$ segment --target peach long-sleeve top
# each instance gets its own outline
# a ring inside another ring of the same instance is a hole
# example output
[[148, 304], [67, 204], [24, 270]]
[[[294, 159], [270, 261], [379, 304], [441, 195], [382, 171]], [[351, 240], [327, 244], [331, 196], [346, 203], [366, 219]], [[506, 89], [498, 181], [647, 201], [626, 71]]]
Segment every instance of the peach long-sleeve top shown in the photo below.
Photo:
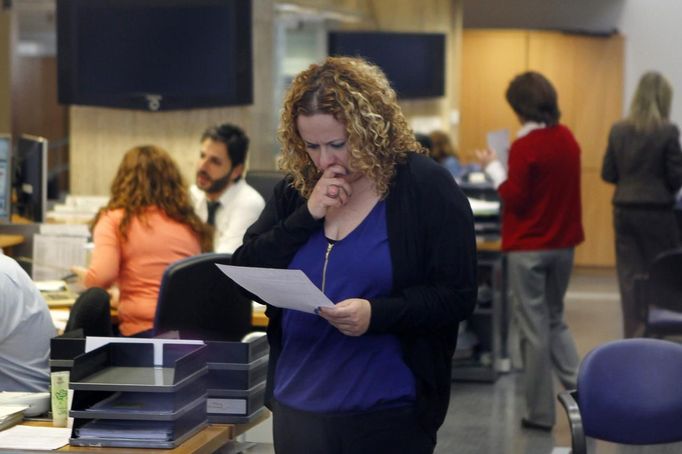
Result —
[[127, 240], [123, 241], [119, 231], [119, 226], [123, 216], [123, 209], [112, 210], [102, 213], [93, 231], [94, 247], [90, 265], [85, 280], [85, 286], [107, 288], [117, 283], [120, 290], [120, 297], [118, 309], [119, 327], [121, 334], [128, 336], [152, 328], [161, 280], [164, 271], [169, 264], [179, 259], [201, 253], [199, 240], [189, 227], [169, 218], [158, 207], [149, 207], [146, 212], [147, 226], [136, 217], [130, 222], [127, 234]]

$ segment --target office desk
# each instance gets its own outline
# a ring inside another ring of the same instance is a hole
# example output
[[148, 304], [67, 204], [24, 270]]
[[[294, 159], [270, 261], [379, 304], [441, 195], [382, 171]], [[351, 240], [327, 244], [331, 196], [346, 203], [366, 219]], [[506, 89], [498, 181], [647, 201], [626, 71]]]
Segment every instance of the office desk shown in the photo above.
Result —
[[9, 234], [0, 234], [0, 248], [10, 248], [17, 245], [21, 244], [25, 241], [25, 237], [23, 235]]
[[252, 327], [263, 328], [267, 327], [268, 323], [268, 318], [265, 314], [265, 306], [260, 304], [252, 304]]
[[[270, 411], [265, 411], [261, 416], [246, 424], [210, 424], [199, 432], [174, 449], [132, 448], [88, 447], [72, 446], [68, 445], [56, 450], [60, 452], [93, 453], [126, 454], [187, 454], [191, 453], [200, 454], [210, 454], [234, 441], [236, 437], [264, 421], [270, 417]], [[39, 422], [27, 421], [22, 424], [37, 426], [51, 426], [50, 422]], [[0, 453], [11, 452], [11, 451], [0, 449]]]

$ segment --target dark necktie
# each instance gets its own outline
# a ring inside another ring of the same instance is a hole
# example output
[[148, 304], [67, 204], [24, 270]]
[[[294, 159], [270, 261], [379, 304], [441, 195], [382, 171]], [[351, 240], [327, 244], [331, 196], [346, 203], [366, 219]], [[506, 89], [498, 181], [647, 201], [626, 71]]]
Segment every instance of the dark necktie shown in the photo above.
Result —
[[220, 201], [207, 201], [207, 207], [208, 213], [207, 220], [207, 224], [211, 225], [215, 225], [215, 215], [217, 210], [220, 205]]

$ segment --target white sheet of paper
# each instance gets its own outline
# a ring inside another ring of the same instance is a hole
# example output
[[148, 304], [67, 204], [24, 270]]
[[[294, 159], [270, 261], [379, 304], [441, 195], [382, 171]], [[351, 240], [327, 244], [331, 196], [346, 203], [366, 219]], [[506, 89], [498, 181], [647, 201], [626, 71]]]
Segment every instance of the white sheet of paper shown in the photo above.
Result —
[[323, 306], [333, 306], [332, 302], [313, 284], [301, 270], [280, 269], [249, 267], [216, 264], [220, 270], [242, 287], [259, 297], [266, 302], [277, 307], [297, 310], [309, 313], [314, 313], [316, 308]]
[[18, 425], [0, 432], [0, 448], [5, 449], [19, 450], [19, 449], [42, 450], [48, 451], [57, 449], [68, 444], [71, 433], [71, 428], [65, 428], [43, 427]]
[[493, 149], [497, 154], [498, 158], [503, 165], [507, 168], [508, 152], [510, 146], [509, 129], [501, 129], [499, 130], [489, 131], [487, 134], [487, 147]]

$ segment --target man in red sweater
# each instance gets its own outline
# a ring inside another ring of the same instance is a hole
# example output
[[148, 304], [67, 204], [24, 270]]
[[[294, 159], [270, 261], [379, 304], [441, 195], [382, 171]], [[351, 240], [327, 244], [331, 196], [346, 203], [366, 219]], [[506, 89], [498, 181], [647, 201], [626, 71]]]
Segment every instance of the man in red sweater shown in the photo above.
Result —
[[555, 397], [552, 370], [567, 389], [575, 389], [579, 359], [573, 338], [563, 318], [564, 297], [573, 265], [574, 247], [584, 240], [581, 218], [580, 181], [580, 148], [569, 129], [558, 123], [560, 115], [555, 89], [545, 77], [535, 72], [526, 72], [516, 77], [510, 84], [506, 93], [507, 100], [523, 125], [509, 152], [508, 173], [491, 150], [477, 151], [478, 157], [497, 188], [502, 202], [502, 249], [507, 252], [509, 281], [513, 298], [513, 312], [519, 331], [524, 367], [526, 415], [522, 420], [523, 427], [550, 431], [555, 423]]

